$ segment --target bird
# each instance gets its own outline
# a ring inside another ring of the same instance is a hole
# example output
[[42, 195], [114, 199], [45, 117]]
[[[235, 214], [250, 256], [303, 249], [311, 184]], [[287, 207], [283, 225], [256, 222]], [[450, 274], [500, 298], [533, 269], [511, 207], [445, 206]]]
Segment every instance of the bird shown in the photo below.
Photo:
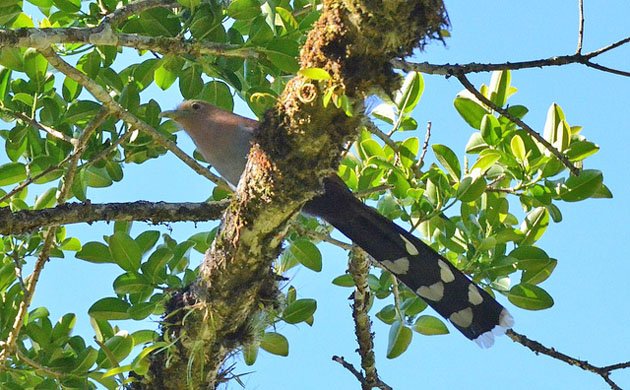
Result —
[[[323, 179], [323, 192], [305, 204], [302, 211], [325, 220], [367, 253], [389, 272], [421, 298], [465, 336], [484, 348], [492, 346], [496, 335], [504, 334], [515, 323], [511, 314], [485, 290], [476, 285], [473, 281], [427, 244], [355, 197], [339, 176], [332, 175]], [[174, 121], [190, 136], [200, 154], [235, 189], [244, 170], [258, 121], [228, 111], [201, 100], [185, 100], [173, 110], [163, 111], [160, 115]]]

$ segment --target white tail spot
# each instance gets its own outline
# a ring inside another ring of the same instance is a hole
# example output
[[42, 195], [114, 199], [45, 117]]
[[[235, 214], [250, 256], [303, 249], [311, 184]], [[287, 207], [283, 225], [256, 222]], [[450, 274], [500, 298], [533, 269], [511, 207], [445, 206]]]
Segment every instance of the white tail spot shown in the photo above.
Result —
[[414, 256], [418, 255], [419, 253], [416, 247], [405, 237], [401, 234], [400, 235], [401, 239], [404, 241], [406, 250], [409, 255]]
[[455, 278], [454, 274], [453, 273], [447, 264], [441, 259], [438, 260], [438, 265], [440, 269], [440, 278], [446, 283], [452, 282]]
[[417, 293], [422, 297], [436, 302], [442, 300], [444, 293], [444, 285], [441, 281], [428, 286], [423, 286], [417, 289]]
[[482, 303], [483, 302], [483, 298], [481, 294], [479, 293], [478, 288], [477, 286], [471, 283], [468, 288], [468, 298], [469, 302], [473, 305], [478, 305]]
[[449, 320], [453, 323], [463, 328], [469, 327], [471, 325], [473, 318], [473, 312], [470, 307], [454, 313], [449, 316]]

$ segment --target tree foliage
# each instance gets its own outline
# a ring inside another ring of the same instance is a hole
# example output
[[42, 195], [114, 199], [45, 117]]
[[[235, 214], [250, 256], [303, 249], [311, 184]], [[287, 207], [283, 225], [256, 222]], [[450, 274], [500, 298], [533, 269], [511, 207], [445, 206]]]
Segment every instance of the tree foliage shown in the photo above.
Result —
[[[8, 0], [0, 3], [0, 24], [7, 37], [0, 45], [0, 117], [3, 121], [4, 154], [0, 168], [0, 213], [43, 210], [75, 201], [89, 201], [90, 194], [100, 188], [125, 185], [125, 168], [175, 151], [176, 125], [159, 117], [162, 107], [149, 95], [157, 89], [233, 109], [235, 98], [242, 98], [259, 117], [272, 106], [299, 69], [298, 52], [321, 9], [319, 1], [181, 1], [171, 4], [145, 0], [134, 4], [120, 1], [31, 0], [27, 2]], [[490, 293], [504, 295], [517, 307], [532, 310], [548, 309], [555, 302], [541, 284], [553, 274], [560, 253], [549, 254], [537, 244], [551, 222], [560, 223], [566, 203], [612, 196], [599, 170], [581, 167], [599, 149], [556, 103], [551, 102], [542, 134], [544, 139], [581, 171], [578, 175], [530, 133], [466, 90], [454, 97], [454, 107], [471, 131], [465, 151], [421, 140], [408, 131], [419, 129], [412, 113], [420, 101], [425, 87], [421, 73], [408, 72], [396, 92], [373, 109], [369, 120], [363, 123], [358, 137], [340, 163], [338, 171], [349, 187], [389, 218], [409, 227]], [[164, 316], [175, 293], [184, 291], [200, 274], [190, 263], [191, 253], [208, 251], [217, 231], [200, 232], [179, 242], [170, 235], [141, 224], [139, 235], [132, 232], [130, 221], [117, 221], [110, 235], [94, 241], [68, 235], [63, 224], [46, 226], [24, 233], [3, 235], [0, 241], [0, 334], [5, 343], [0, 381], [5, 388], [95, 388], [97, 383], [111, 390], [148, 373], [151, 355], [157, 352], [168, 355], [177, 335], [161, 332], [145, 319]], [[93, 302], [88, 312], [95, 335], [73, 335], [76, 316], [69, 301], [69, 313], [55, 321], [45, 307], [28, 307], [44, 262], [60, 258], [119, 266], [111, 295]], [[400, 284], [386, 271], [372, 268], [367, 279], [375, 317], [390, 326], [388, 359], [403, 354], [414, 336], [448, 334], [444, 320], [433, 315], [423, 300]], [[273, 327], [277, 322], [313, 324], [317, 299], [301, 296], [294, 285], [282, 291], [275, 305], [264, 310], [240, 347], [246, 365], [254, 364], [260, 349], [275, 355], [288, 356], [290, 341]], [[319, 273], [323, 259], [317, 244], [329, 240], [330, 227], [312, 218], [300, 216], [287, 235], [286, 248], [273, 267], [279, 276], [299, 265]], [[479, 93], [518, 119], [525, 118], [528, 110], [515, 93], [509, 70], [495, 72]], [[332, 83], [322, 99], [354, 116], [353, 101]], [[327, 83], [331, 74], [320, 68], [301, 69], [301, 77]], [[350, 273], [334, 278], [333, 285], [349, 288], [356, 285]], [[143, 329], [129, 334], [121, 321], [143, 321]], [[210, 198], [219, 202], [231, 193], [219, 185]]]

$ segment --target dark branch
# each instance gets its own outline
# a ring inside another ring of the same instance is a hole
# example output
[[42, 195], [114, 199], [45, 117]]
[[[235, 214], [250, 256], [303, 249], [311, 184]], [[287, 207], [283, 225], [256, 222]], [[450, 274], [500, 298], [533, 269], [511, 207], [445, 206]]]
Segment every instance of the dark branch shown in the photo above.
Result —
[[120, 220], [129, 221], [133, 220], [150, 222], [156, 224], [160, 223], [185, 221], [200, 222], [219, 219], [223, 211], [230, 202], [224, 201], [209, 203], [175, 203], [138, 201], [126, 203], [92, 204], [88, 202], [84, 203], [68, 203], [53, 208], [40, 210], [25, 210], [11, 213], [8, 208], [0, 208], [0, 234], [4, 235], [11, 234], [23, 234], [46, 226], [78, 223], [92, 223], [98, 221], [113, 221]]
[[537, 354], [543, 354], [564, 362], [570, 365], [576, 366], [586, 371], [592, 372], [602, 377], [605, 382], [614, 390], [622, 390], [610, 377], [612, 371], [630, 367], [630, 362], [620, 363], [607, 366], [599, 367], [591, 364], [585, 360], [578, 359], [557, 351], [556, 349], [547, 347], [536, 341], [528, 338], [524, 335], [517, 333], [510, 329], [506, 333], [512, 340], [526, 347]]
[[[332, 357], [332, 360], [340, 364], [354, 375], [357, 379], [363, 386], [368, 384], [363, 376], [352, 364], [347, 362], [343, 357], [337, 356], [336, 355]], [[382, 382], [377, 383], [373, 386], [383, 390], [394, 390], [389, 386]]]
[[[415, 71], [427, 74], [450, 76], [460, 74], [487, 72], [503, 70], [514, 70], [555, 66], [561, 66], [571, 64], [582, 64], [593, 68], [591, 60], [600, 55], [630, 42], [630, 37], [626, 37], [609, 45], [587, 53], [578, 53], [570, 55], [556, 56], [544, 59], [532, 60], [515, 62], [493, 63], [442, 64], [431, 64], [427, 62], [419, 63], [413, 63], [398, 59], [390, 61], [394, 66], [405, 71]], [[601, 66], [600, 70], [625, 76], [627, 76], [628, 72], [609, 68]]]

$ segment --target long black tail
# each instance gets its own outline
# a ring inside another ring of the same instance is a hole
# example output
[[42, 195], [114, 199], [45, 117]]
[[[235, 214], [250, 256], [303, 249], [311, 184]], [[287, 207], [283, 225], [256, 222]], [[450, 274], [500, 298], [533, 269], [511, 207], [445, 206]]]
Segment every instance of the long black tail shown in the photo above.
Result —
[[475, 341], [483, 347], [490, 347], [494, 341], [494, 334], [500, 334], [513, 325], [513, 319], [507, 310], [485, 291], [474, 284], [471, 280], [444, 258], [423, 242], [354, 197], [341, 179], [335, 176], [324, 180], [325, 192], [305, 205], [304, 211], [322, 218], [331, 224], [369, 254], [403, 283], [427, 302], [432, 308], [449, 321], [468, 338]]

